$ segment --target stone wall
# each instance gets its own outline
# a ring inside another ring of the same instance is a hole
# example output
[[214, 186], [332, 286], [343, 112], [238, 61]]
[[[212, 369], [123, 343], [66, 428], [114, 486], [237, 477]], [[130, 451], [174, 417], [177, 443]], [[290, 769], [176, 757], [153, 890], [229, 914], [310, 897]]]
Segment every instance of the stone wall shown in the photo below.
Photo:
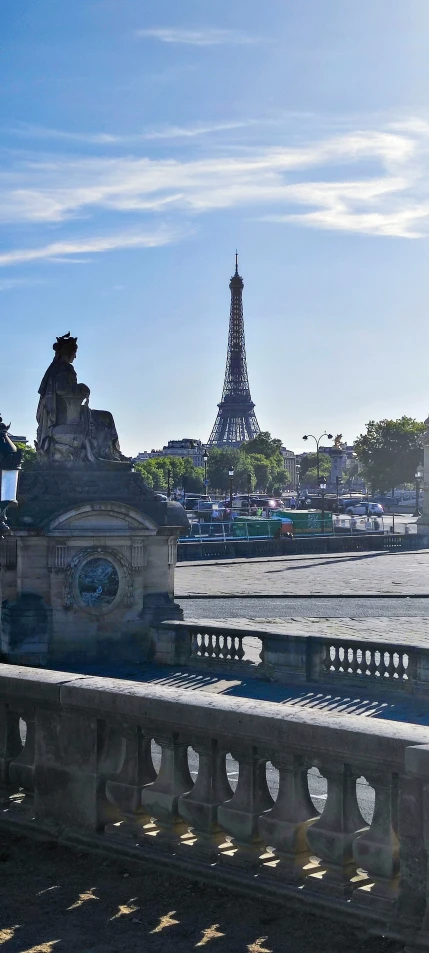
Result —
[[0, 670], [0, 826], [77, 848], [139, 861], [277, 900], [294, 899], [326, 914], [346, 919], [357, 929], [400, 939], [411, 950], [427, 949], [429, 936], [428, 862], [429, 832], [429, 728], [297, 709], [284, 705], [149, 687], [136, 683], [3, 665]]
[[80, 660], [116, 660], [120, 662], [144, 660], [152, 656], [156, 629], [162, 619], [181, 618], [181, 610], [174, 604], [174, 571], [177, 555], [178, 526], [159, 526], [153, 519], [134, 507], [120, 502], [90, 501], [69, 507], [52, 517], [41, 529], [20, 527], [3, 543], [1, 561], [2, 591], [1, 651], [6, 660], [32, 664], [78, 664]]

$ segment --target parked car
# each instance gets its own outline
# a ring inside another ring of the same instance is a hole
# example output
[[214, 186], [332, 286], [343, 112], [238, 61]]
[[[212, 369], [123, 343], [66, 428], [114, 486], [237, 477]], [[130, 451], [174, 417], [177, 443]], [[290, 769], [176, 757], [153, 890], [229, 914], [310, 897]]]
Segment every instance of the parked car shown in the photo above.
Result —
[[378, 503], [369, 501], [361, 501], [347, 507], [346, 512], [348, 515], [375, 516], [382, 516], [384, 511], [382, 505]]
[[186, 511], [193, 511], [199, 502], [212, 502], [210, 497], [203, 496], [196, 494], [186, 495], [183, 505]]
[[219, 503], [206, 500], [198, 500], [197, 504], [193, 508], [192, 512], [196, 516], [198, 520], [210, 521], [214, 513], [218, 516]]

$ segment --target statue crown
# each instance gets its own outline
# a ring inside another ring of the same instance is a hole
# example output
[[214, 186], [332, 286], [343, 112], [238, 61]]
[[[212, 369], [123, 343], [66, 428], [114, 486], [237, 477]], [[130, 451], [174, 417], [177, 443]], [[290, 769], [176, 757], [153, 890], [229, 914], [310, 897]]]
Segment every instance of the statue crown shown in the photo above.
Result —
[[53, 344], [53, 348], [56, 353], [60, 352], [64, 347], [68, 350], [72, 349], [77, 347], [77, 336], [76, 338], [70, 335], [70, 332], [68, 332], [64, 335], [56, 338], [56, 342]]

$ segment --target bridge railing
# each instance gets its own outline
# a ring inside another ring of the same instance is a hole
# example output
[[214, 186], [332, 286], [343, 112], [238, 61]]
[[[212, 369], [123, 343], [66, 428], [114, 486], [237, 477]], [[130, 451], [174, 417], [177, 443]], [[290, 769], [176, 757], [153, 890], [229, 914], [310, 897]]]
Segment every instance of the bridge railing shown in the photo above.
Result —
[[352, 688], [365, 684], [375, 686], [382, 692], [399, 691], [429, 696], [429, 647], [396, 642], [298, 633], [285, 633], [249, 627], [244, 628], [219, 622], [208, 622], [203, 619], [197, 622], [187, 621], [171, 621], [160, 624], [155, 660], [163, 664], [177, 664], [190, 667], [230, 671], [290, 684], [322, 683], [331, 685], [341, 680]]
[[0, 760], [1, 796], [0, 827], [44, 837], [78, 849], [97, 850], [112, 858], [149, 862], [176, 873], [280, 901], [291, 897], [315, 910], [348, 919], [356, 927], [400, 939], [411, 949], [426, 949], [429, 932], [428, 872], [429, 818], [429, 730], [425, 727], [297, 710], [288, 706], [149, 686], [126, 681], [4, 666], [0, 675]]

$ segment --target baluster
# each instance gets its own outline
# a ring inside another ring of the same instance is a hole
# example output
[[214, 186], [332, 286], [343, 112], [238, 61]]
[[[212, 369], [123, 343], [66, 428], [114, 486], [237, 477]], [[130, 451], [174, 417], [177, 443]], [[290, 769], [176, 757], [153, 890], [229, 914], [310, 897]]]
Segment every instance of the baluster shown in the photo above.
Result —
[[397, 895], [397, 876], [399, 869], [399, 842], [395, 832], [397, 813], [398, 789], [397, 777], [390, 775], [372, 772], [365, 773], [366, 780], [375, 788], [375, 805], [371, 825], [367, 831], [355, 839], [353, 845], [353, 855], [357, 866], [367, 871], [370, 880], [376, 880], [370, 892], [361, 888], [356, 890], [353, 899], [374, 906], [375, 897], [381, 905], [392, 904]]
[[192, 741], [192, 746], [199, 756], [199, 765], [197, 778], [191, 791], [180, 796], [178, 803], [178, 810], [181, 817], [188, 823], [198, 836], [196, 848], [211, 857], [216, 851], [216, 844], [220, 839], [212, 836], [221, 830], [218, 820], [218, 807], [232, 797], [233, 793], [227, 777], [226, 766], [226, 751], [220, 748], [217, 741], [213, 739], [207, 740], [196, 739]]
[[393, 680], [397, 670], [395, 663], [395, 654], [398, 659], [398, 655], [392, 651], [388, 651], [388, 661], [386, 667], [385, 665], [385, 670], [388, 676], [390, 682]]
[[121, 813], [130, 820], [144, 813], [141, 801], [142, 789], [146, 784], [152, 782], [156, 777], [156, 772], [154, 768], [151, 753], [151, 737], [143, 734], [141, 727], [124, 730], [123, 736], [125, 743], [125, 748], [123, 761], [120, 771], [115, 777], [106, 781], [106, 796], [109, 802], [117, 807]]
[[17, 756], [9, 763], [9, 778], [10, 782], [18, 787], [23, 788], [26, 793], [33, 793], [34, 789], [35, 757], [35, 714], [34, 709], [21, 712], [18, 716], [18, 723], [20, 715], [26, 724], [26, 735], [25, 742]]
[[405, 664], [405, 656], [403, 652], [398, 652], [398, 664], [396, 670], [398, 677], [398, 681], [402, 681], [407, 680], [404, 676], [408, 675], [407, 668]]
[[339, 648], [337, 645], [333, 645], [330, 647], [331, 663], [330, 670], [334, 672], [334, 673], [338, 672], [339, 668]]
[[236, 748], [232, 746], [230, 750], [231, 754], [239, 763], [239, 774], [237, 786], [232, 798], [218, 807], [218, 821], [224, 831], [234, 839], [234, 844], [243, 849], [235, 853], [234, 862], [254, 863], [258, 861], [260, 850], [252, 854], [252, 847], [261, 843], [258, 825], [259, 818], [261, 814], [273, 807], [274, 802], [269, 791], [266, 778], [266, 759], [261, 759], [255, 747], [249, 746]]
[[309, 795], [307, 773], [302, 756], [283, 755], [272, 758], [272, 763], [279, 771], [279, 787], [277, 799], [273, 808], [259, 817], [259, 832], [266, 845], [273, 848], [276, 854], [281, 860], [280, 866], [276, 867], [276, 875], [284, 876], [288, 882], [302, 880], [304, 873], [303, 869], [309, 858], [306, 836], [309, 826], [315, 822], [319, 816]]
[[348, 666], [347, 670], [349, 674], [356, 674], [358, 666], [357, 663], [356, 651], [353, 647], [349, 647], [348, 652]]
[[217, 659], [219, 656], [220, 652], [219, 639], [219, 635], [217, 634], [212, 634], [211, 639], [212, 645], [211, 656]]
[[375, 656], [376, 655], [375, 650], [370, 649], [365, 652], [366, 666], [366, 670], [365, 674], [369, 674], [370, 676], [375, 677], [378, 671], [378, 667]]
[[236, 640], [236, 649], [235, 656], [240, 662], [243, 658], [245, 653], [242, 642], [243, 642], [243, 636], [239, 635]]
[[332, 647], [328, 643], [324, 647], [324, 653], [323, 657], [322, 662], [323, 669], [327, 672], [331, 672], [332, 662], [331, 651]]
[[4, 798], [7, 799], [10, 792], [9, 766], [11, 762], [15, 760], [21, 752], [23, 747], [19, 730], [19, 713], [11, 711], [7, 705], [3, 704], [0, 707], [0, 800]]
[[345, 650], [344, 646], [340, 646], [338, 650], [338, 671], [340, 672], [344, 672], [345, 670]]
[[355, 873], [352, 849], [353, 841], [358, 834], [368, 829], [359, 811], [356, 794], [356, 781], [357, 775], [347, 764], [330, 764], [320, 766], [320, 770], [326, 778], [328, 783], [327, 801], [323, 813], [307, 831], [307, 842], [312, 853], [321, 859], [323, 866], [327, 865], [327, 869], [321, 880], [314, 880], [315, 885], [343, 895], [351, 891], [350, 877]]
[[191, 635], [191, 657], [198, 657], [200, 653], [199, 633], [192, 630]]
[[162, 747], [161, 763], [156, 780], [142, 787], [141, 802], [149, 815], [156, 818], [166, 830], [171, 830], [179, 819], [178, 808], [179, 797], [193, 788], [193, 782], [189, 770], [187, 752], [188, 744], [181, 740], [176, 733], [157, 735], [154, 740]]

